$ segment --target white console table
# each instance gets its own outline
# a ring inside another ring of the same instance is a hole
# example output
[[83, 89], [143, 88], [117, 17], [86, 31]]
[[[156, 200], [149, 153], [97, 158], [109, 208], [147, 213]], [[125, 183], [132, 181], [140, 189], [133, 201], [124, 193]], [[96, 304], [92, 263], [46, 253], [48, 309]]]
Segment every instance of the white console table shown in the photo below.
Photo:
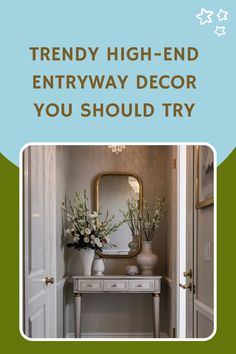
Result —
[[78, 338], [81, 336], [81, 295], [85, 293], [151, 293], [153, 300], [153, 319], [154, 337], [156, 338], [160, 336], [159, 325], [160, 302], [161, 282], [161, 276], [73, 276], [73, 288], [75, 304], [75, 337]]

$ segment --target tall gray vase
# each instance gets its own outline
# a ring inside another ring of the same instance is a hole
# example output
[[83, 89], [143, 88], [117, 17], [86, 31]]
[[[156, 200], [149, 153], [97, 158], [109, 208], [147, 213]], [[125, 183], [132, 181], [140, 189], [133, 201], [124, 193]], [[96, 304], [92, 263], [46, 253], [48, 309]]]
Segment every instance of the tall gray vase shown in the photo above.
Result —
[[142, 271], [142, 275], [153, 275], [154, 273], [154, 269], [158, 261], [158, 256], [152, 252], [152, 242], [150, 241], [142, 241], [142, 247], [141, 252], [138, 254], [137, 258], [137, 262], [140, 267]]

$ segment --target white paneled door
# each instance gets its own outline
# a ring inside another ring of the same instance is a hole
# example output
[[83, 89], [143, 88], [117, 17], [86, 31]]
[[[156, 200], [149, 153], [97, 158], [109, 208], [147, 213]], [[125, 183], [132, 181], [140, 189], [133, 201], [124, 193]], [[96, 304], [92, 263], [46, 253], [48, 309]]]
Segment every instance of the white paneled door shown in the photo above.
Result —
[[56, 265], [55, 252], [53, 245], [53, 241], [55, 236], [55, 197], [54, 193], [55, 183], [55, 154], [54, 147], [46, 146], [32, 146], [25, 149], [23, 156], [24, 171], [23, 182], [24, 226], [24, 250], [23, 263], [24, 267], [23, 302], [24, 315], [23, 326], [25, 335], [32, 338], [43, 338], [56, 337], [56, 326], [55, 322], [56, 318], [56, 308], [55, 269]]
[[[179, 299], [179, 309], [178, 314], [179, 318], [177, 332], [178, 337], [186, 338], [205, 338], [209, 337], [213, 334], [214, 326], [214, 261], [214, 208], [212, 202], [199, 209], [197, 205], [198, 195], [198, 183], [199, 159], [198, 155], [200, 147], [189, 146], [184, 148], [180, 147], [180, 162], [185, 160], [180, 167], [179, 175], [183, 178], [179, 190], [180, 200], [185, 199], [179, 205], [180, 215], [179, 220], [180, 228], [179, 237], [178, 266], [179, 286], [177, 289], [177, 295]], [[213, 180], [214, 176], [206, 177]]]

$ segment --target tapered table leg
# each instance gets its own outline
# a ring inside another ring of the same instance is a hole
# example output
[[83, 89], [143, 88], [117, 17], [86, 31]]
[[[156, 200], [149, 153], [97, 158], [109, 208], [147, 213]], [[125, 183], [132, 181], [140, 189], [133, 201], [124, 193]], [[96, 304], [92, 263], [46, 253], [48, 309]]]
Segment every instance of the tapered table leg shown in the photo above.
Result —
[[153, 293], [153, 318], [154, 334], [154, 338], [159, 338], [160, 336], [160, 328], [159, 324], [160, 320], [159, 321], [160, 315], [160, 294], [158, 293]]
[[74, 293], [74, 311], [75, 329], [75, 338], [80, 338], [81, 336], [81, 294], [77, 293]]

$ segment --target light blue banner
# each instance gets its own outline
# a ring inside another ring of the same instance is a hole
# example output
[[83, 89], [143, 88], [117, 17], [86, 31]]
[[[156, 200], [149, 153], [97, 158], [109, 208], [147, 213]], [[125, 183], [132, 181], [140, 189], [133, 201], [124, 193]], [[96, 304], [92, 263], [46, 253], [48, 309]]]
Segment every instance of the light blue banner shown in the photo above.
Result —
[[[19, 151], [24, 144], [31, 142], [140, 142], [208, 142], [216, 148], [219, 165], [235, 146], [235, 84], [236, 80], [235, 55], [236, 21], [235, 17], [236, 3], [232, 1], [148, 1], [70, 1], [42, 1], [6, 1], [1, 7], [1, 19], [0, 23], [2, 36], [1, 50], [1, 126], [0, 151], [15, 164], [19, 165]], [[108, 75], [129, 75], [129, 81], [125, 90], [58, 89], [32, 90], [32, 76], [37, 74]], [[199, 51], [199, 58], [195, 61], [153, 61], [130, 61], [108, 62], [104, 60], [106, 51], [108, 47], [151, 47], [155, 51], [162, 51], [164, 47], [196, 47]], [[106, 103], [151, 102], [158, 108], [152, 118], [92, 118], [81, 118], [77, 107], [84, 102], [97, 103], [102, 102]], [[99, 47], [99, 52], [95, 61], [51, 62], [33, 62], [29, 47]], [[137, 74], [144, 75], [193, 75], [197, 77], [197, 90], [164, 90], [136, 89], [132, 83]], [[58, 102], [73, 103], [73, 118], [37, 118], [33, 102]], [[164, 102], [196, 103], [191, 118], [165, 118], [160, 105]], [[220, 9], [229, 13], [224, 17], [224, 13], [220, 13]]]

